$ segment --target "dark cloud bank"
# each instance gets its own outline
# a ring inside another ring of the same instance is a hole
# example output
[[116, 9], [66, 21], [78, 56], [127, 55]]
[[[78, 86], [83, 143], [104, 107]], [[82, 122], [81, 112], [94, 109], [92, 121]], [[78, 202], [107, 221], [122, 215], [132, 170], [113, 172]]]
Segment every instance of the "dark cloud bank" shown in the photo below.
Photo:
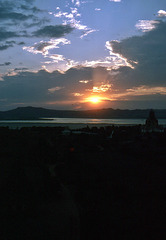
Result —
[[[7, 39], [12, 40], [16, 38], [33, 38], [31, 37], [38, 38], [42, 37], [54, 38], [58, 38], [70, 33], [75, 29], [68, 25], [46, 25], [50, 20], [43, 15], [45, 11], [39, 9], [33, 5], [34, 0], [20, 1], [8, 1], [2, 0], [0, 3], [0, 42], [4, 42], [0, 46], [0, 50], [5, 50], [15, 45], [9, 44], [3, 44]], [[34, 30], [35, 26], [36, 30]]]
[[154, 30], [146, 33], [141, 36], [135, 36], [124, 40], [120, 42], [111, 41], [114, 52], [122, 55], [127, 58], [130, 62], [135, 61], [139, 62], [135, 66], [135, 70], [128, 67], [122, 67], [118, 69], [119, 73], [116, 78], [116, 85], [124, 89], [142, 85], [155, 86], [166, 86], [166, 78], [165, 80], [166, 72], [166, 53], [165, 55], [166, 49], [166, 22], [161, 21]]
[[[78, 81], [86, 79], [91, 79], [92, 73], [92, 68], [86, 68], [76, 69], [72, 68], [67, 71], [63, 74], [58, 71], [53, 71], [55, 72], [50, 73], [44, 70], [40, 70], [40, 71], [36, 73], [24, 71], [25, 72], [20, 72], [14, 76], [5, 76], [4, 81], [0, 81], [0, 93], [1, 109], [3, 109], [6, 105], [9, 109], [11, 104], [12, 108], [24, 104], [26, 105], [45, 106], [52, 102], [57, 102], [57, 106], [61, 105], [60, 103], [58, 104], [59, 101], [69, 101], [73, 100], [73, 92], [80, 92], [80, 88], [83, 85]], [[82, 91], [86, 90], [83, 86]], [[72, 108], [72, 102], [70, 106]], [[51, 91], [49, 90], [54, 89]], [[67, 108], [67, 102], [66, 105]]]

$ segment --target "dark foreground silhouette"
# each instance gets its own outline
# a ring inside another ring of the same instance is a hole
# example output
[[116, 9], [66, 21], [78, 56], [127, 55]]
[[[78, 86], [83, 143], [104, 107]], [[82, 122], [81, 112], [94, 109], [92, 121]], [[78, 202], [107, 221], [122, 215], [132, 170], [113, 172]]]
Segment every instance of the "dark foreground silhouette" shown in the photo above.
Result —
[[166, 210], [165, 205], [166, 173], [166, 132], [141, 132], [141, 126], [127, 127], [117, 127], [112, 126], [104, 128], [87, 128], [72, 132], [66, 131], [62, 127], [50, 128], [41, 128], [37, 127], [17, 129], [0, 128], [0, 208], [1, 220], [0, 239], [5, 240], [12, 239], [39, 240], [71, 240], [94, 240], [99, 239], [103, 240], [114, 239], [160, 239], [165, 231], [165, 219]]

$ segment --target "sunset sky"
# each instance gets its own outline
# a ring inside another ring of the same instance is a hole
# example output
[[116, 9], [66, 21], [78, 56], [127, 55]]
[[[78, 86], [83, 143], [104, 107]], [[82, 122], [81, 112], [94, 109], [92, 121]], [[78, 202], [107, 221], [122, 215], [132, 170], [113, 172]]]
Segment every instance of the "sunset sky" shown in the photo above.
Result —
[[6, 110], [25, 106], [44, 107], [54, 109], [73, 109], [77, 110], [99, 108], [141, 109], [150, 108], [166, 108], [166, 0], [160, 0], [14, 0], [0, 0], [0, 110]]

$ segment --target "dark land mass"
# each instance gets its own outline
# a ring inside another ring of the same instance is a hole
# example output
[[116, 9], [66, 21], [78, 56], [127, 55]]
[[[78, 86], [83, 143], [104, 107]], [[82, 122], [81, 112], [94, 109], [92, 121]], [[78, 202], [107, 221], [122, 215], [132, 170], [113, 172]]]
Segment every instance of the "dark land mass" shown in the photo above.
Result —
[[1, 217], [0, 234], [2, 240], [16, 239], [33, 240], [56, 240], [106, 240], [111, 239], [116, 240], [145, 239], [160, 240], [165, 232], [165, 224], [166, 208], [165, 204], [166, 196], [166, 129], [162, 132], [142, 133], [141, 126], [125, 127], [108, 126], [104, 128], [90, 127], [71, 132], [66, 135], [63, 127], [37, 127], [16, 129], [0, 128], [0, 213]]
[[[55, 110], [42, 108], [32, 107], [19, 107], [17, 108], [12, 110], [4, 111], [0, 111], [0, 120], [29, 120], [33, 119], [35, 120], [43, 118], [89, 118], [110, 119], [116, 118], [127, 119], [132, 119], [147, 118], [147, 117], [149, 113], [149, 109], [141, 110], [138, 109], [134, 110], [130, 110], [110, 109], [112, 108], [107, 109], [87, 110], [78, 111], [74, 110]], [[161, 110], [157, 109], [156, 111], [155, 109], [156, 117], [162, 119], [166, 119], [166, 111], [165, 109]]]

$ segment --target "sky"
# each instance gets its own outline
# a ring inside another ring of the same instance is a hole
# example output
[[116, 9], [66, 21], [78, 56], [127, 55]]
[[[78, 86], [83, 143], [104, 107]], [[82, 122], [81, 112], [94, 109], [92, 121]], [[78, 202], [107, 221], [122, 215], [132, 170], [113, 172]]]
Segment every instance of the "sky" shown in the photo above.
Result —
[[32, 106], [53, 109], [77, 110], [106, 108], [123, 109], [145, 109], [149, 108], [162, 109], [166, 108], [166, 0], [64, 0], [0, 0], [0, 112], [20, 107]]

